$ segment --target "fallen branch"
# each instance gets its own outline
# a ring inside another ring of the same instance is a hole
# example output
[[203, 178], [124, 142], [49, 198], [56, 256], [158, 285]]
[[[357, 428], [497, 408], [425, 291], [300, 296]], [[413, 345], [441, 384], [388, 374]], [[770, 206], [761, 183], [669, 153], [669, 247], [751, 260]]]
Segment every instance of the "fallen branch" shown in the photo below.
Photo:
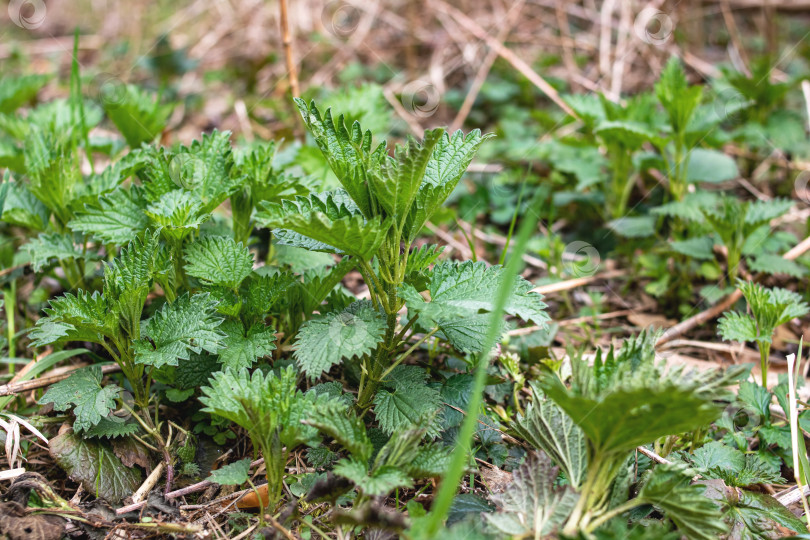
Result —
[[[170, 492], [165, 495], [165, 499], [170, 499], [201, 491], [212, 485], [214, 483], [208, 480], [205, 480], [180, 489]], [[256, 460], [251, 463], [251, 468], [258, 466], [264, 463], [264, 459], [262, 458]]]
[[[76, 370], [87, 366], [80, 366], [60, 374], [43, 377], [27, 381], [15, 382], [9, 383], [4, 385], [0, 385], [0, 396], [6, 396], [16, 394], [34, 389], [45, 387], [68, 378]], [[118, 364], [103, 365], [101, 368], [103, 374], [115, 373], [121, 370]]]
[[569, 290], [601, 280], [610, 279], [622, 276], [626, 274], [628, 270], [620, 269], [616, 269], [593, 275], [559, 282], [541, 286], [535, 288], [531, 291], [545, 295]]

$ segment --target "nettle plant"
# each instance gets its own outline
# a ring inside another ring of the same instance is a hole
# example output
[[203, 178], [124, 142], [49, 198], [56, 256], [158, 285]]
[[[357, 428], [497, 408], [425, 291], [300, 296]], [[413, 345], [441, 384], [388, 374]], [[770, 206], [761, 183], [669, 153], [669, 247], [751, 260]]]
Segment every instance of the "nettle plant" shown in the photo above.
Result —
[[797, 263], [784, 259], [779, 253], [795, 243], [796, 239], [790, 232], [772, 230], [771, 221], [789, 212], [793, 205], [791, 201], [784, 199], [759, 200], [751, 202], [740, 200], [728, 194], [718, 195], [712, 192], [696, 192], [685, 197], [683, 201], [665, 204], [653, 210], [655, 214], [679, 218], [687, 226], [686, 239], [669, 241], [669, 246], [677, 253], [687, 256], [696, 261], [716, 261], [715, 246], [724, 248], [726, 285], [733, 285], [742, 270], [772, 274], [783, 274], [798, 278], [808, 271]]
[[[339, 181], [343, 189], [263, 205], [256, 220], [272, 229], [279, 244], [336, 254], [358, 269], [369, 289], [370, 299], [357, 301], [340, 309], [325, 312], [302, 325], [295, 342], [295, 359], [301, 369], [313, 379], [344, 361], [352, 361], [359, 372], [357, 407], [361, 412], [375, 405], [377, 418], [385, 425], [387, 417], [402, 415], [403, 407], [424, 412], [424, 386], [400, 381], [392, 387], [393, 372], [410, 354], [431, 337], [439, 337], [459, 352], [480, 353], [489, 324], [486, 312], [493, 310], [503, 268], [474, 262], [439, 262], [429, 269], [442, 252], [437, 246], [413, 247], [421, 229], [453, 191], [485, 137], [478, 132], [448, 134], [442, 129], [427, 130], [422, 141], [411, 139], [389, 156], [384, 142], [373, 147], [371, 133], [362, 129], [357, 121], [347, 128], [341, 115], [335, 123], [330, 110], [322, 116], [314, 103], [295, 100], [309, 130]], [[504, 312], [541, 325], [548, 319], [540, 295], [531, 292], [532, 284], [516, 277]], [[406, 306], [408, 318], [400, 325], [400, 312]], [[404, 346], [421, 333], [420, 337], [403, 353]]]
[[[491, 497], [500, 511], [485, 515], [492, 527], [502, 534], [539, 538], [559, 530], [565, 535], [590, 534], [613, 523], [639, 520], [650, 514], [652, 506], [674, 523], [680, 532], [692, 539], [712, 539], [725, 530], [719, 508], [704, 495], [705, 487], [690, 482], [693, 473], [681, 464], [644, 465], [642, 469], [634, 454], [636, 448], [685, 433], [700, 431], [721, 415], [724, 403], [733, 400], [733, 394], [725, 389], [742, 375], [743, 368], [689, 372], [679, 368], [669, 368], [655, 358], [654, 343], [658, 336], [651, 331], [624, 342], [620, 350], [598, 351], [592, 363], [581, 355], [572, 355], [570, 387], [565, 384], [566, 377], [549, 371], [533, 385], [534, 400], [523, 415], [518, 415], [511, 426], [521, 438], [544, 453], [529, 458], [514, 475], [513, 483], [503, 494]], [[631, 498], [631, 485], [637, 492]]]
[[719, 321], [718, 332], [724, 340], [756, 343], [759, 349], [761, 364], [761, 385], [766, 388], [770, 351], [774, 333], [778, 327], [796, 318], [800, 318], [810, 312], [810, 308], [797, 293], [781, 288], [767, 288], [754, 282], [738, 280], [738, 284], [747, 302], [750, 313], [732, 311], [725, 313]]

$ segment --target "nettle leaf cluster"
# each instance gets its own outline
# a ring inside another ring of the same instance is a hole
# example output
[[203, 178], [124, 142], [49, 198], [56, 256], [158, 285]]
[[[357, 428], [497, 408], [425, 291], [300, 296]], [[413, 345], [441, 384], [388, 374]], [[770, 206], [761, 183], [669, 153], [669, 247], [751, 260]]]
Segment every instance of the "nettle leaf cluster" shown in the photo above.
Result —
[[[418, 331], [426, 332], [420, 341], [436, 335], [460, 352], [480, 352], [487, 326], [485, 313], [491, 310], [502, 269], [471, 262], [441, 262], [425, 273], [441, 252], [438, 248], [413, 247], [421, 229], [454, 190], [481, 143], [487, 138], [478, 132], [447, 134], [441, 129], [427, 131], [422, 142], [412, 139], [389, 155], [384, 142], [374, 145], [370, 131], [363, 131], [358, 121], [347, 127], [342, 116], [335, 121], [329, 109], [323, 116], [314, 103], [296, 100], [304, 121], [343, 189], [274, 203], [264, 203], [256, 219], [272, 229], [279, 244], [336, 254], [357, 267], [369, 289], [370, 300], [327, 313], [304, 324], [295, 341], [297, 363], [308, 376], [315, 377], [346, 360], [359, 363], [360, 377], [358, 407], [368, 409], [391, 373], [408, 355], [400, 352]], [[516, 278], [507, 313], [542, 325], [547, 319], [542, 300], [522, 278]], [[400, 326], [398, 312], [407, 305], [409, 318]], [[325, 338], [333, 344], [324, 348]]]
[[767, 288], [755, 282], [738, 280], [738, 284], [748, 305], [749, 312], [730, 311], [725, 313], [718, 323], [718, 333], [724, 340], [756, 343], [759, 349], [761, 364], [761, 385], [766, 388], [770, 351], [774, 334], [778, 327], [810, 312], [810, 307], [799, 294], [782, 288]]
[[[537, 537], [561, 530], [563, 534], [592, 533], [615, 522], [635, 521], [647, 516], [653, 507], [675, 524], [680, 532], [690, 538], [713, 538], [726, 530], [719, 508], [704, 495], [705, 487], [690, 483], [694, 473], [681, 464], [658, 465], [648, 470], [636, 482], [634, 449], [663, 438], [700, 429], [720, 417], [723, 406], [734, 398], [725, 388], [741, 375], [742, 370], [694, 372], [669, 368], [654, 358], [655, 333], [647, 333], [626, 342], [619, 351], [598, 352], [592, 364], [585, 358], [573, 358], [570, 386], [556, 373], [549, 372], [534, 385], [534, 402], [514, 421], [513, 428], [525, 440], [544, 453], [529, 459], [515, 474], [512, 485], [504, 494], [493, 497], [500, 510], [487, 518], [491, 526], [501, 533]], [[633, 483], [636, 494], [630, 496]]]

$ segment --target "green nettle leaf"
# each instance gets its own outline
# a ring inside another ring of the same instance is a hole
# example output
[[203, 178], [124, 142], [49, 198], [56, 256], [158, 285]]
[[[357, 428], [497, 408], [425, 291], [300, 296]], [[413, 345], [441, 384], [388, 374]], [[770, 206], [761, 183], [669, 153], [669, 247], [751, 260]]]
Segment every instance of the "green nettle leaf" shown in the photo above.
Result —
[[364, 132], [356, 120], [350, 130], [346, 127], [343, 114], [339, 117], [337, 123], [333, 121], [331, 109], [327, 109], [323, 119], [313, 100], [308, 106], [300, 97], [294, 99], [308, 129], [313, 136], [316, 143], [343, 187], [355, 202], [364, 216], [369, 218], [373, 215], [371, 209], [371, 200], [367, 185], [367, 170], [384, 159], [385, 151], [384, 142], [371, 152], [372, 136], [369, 130]]
[[448, 470], [452, 455], [452, 448], [433, 442], [421, 445], [416, 455], [406, 466], [409, 474], [414, 477], [419, 478], [436, 478], [441, 476]]
[[64, 223], [69, 220], [69, 214], [68, 207], [73, 200], [77, 190], [82, 181], [81, 170], [77, 163], [74, 153], [70, 151], [68, 141], [62, 138], [62, 134], [52, 133], [35, 126], [26, 137], [24, 145], [25, 165], [30, 181], [27, 188]]
[[159, 239], [159, 232], [145, 234], [142, 240], [138, 237], [120, 251], [120, 256], [104, 267], [104, 289], [111, 306], [120, 318], [120, 326], [129, 337], [136, 339], [140, 337], [141, 318], [146, 299], [154, 281], [168, 273], [170, 263], [167, 258], [161, 258]]
[[367, 433], [365, 425], [352, 409], [348, 410], [337, 401], [326, 407], [314, 409], [307, 422], [335, 440], [355, 458], [362, 462], [369, 462], [373, 449], [372, 443]]
[[756, 341], [758, 338], [758, 332], [755, 321], [748, 315], [738, 312], [726, 312], [718, 322], [718, 332], [724, 340], [745, 342], [750, 341]]
[[205, 353], [201, 354], [192, 354], [190, 360], [180, 363], [174, 370], [174, 386], [180, 389], [195, 389], [201, 387], [208, 382], [212, 374], [220, 370], [221, 365], [217, 356]]
[[232, 288], [236, 288], [253, 270], [253, 256], [246, 247], [229, 237], [213, 236], [205, 236], [187, 245], [185, 249], [185, 258], [187, 262], [185, 269], [188, 274], [207, 282]]
[[210, 214], [204, 212], [201, 204], [192, 192], [181, 190], [173, 190], [161, 197], [158, 201], [151, 204], [146, 208], [146, 214], [161, 230], [170, 240], [181, 240], [210, 218]]
[[299, 278], [291, 273], [287, 272], [281, 272], [276, 274], [259, 276], [253, 273], [242, 287], [243, 291], [241, 296], [245, 315], [252, 320], [259, 319], [264, 319], [265, 314], [270, 312], [285, 295], [288, 289], [299, 282]]
[[643, 144], [649, 141], [655, 141], [660, 145], [661, 139], [657, 134], [649, 129], [649, 127], [642, 123], [628, 120], [607, 120], [599, 123], [596, 127], [594, 131], [602, 140], [609, 144], [615, 144], [619, 145], [628, 151], [633, 152], [641, 148]]
[[[379, 390], [374, 400], [374, 413], [383, 431], [389, 434], [396, 430], [421, 425], [425, 417], [436, 413], [440, 405], [440, 391], [427, 386], [422, 382], [417, 384], [409, 383], [390, 385], [386, 388]], [[438, 428], [432, 421], [427, 434], [432, 437], [438, 435]]]
[[691, 151], [689, 155], [687, 167], [687, 181], [694, 183], [701, 182], [720, 183], [735, 179], [740, 176], [736, 161], [731, 157], [720, 151], [700, 148], [696, 148]]
[[753, 272], [760, 272], [775, 275], [785, 275], [796, 278], [800, 278], [808, 274], [808, 269], [800, 264], [794, 261], [786, 259], [780, 255], [763, 253], [755, 256], [747, 260], [747, 266]]
[[353, 255], [368, 262], [374, 256], [384, 241], [393, 222], [391, 218], [383, 220], [377, 217], [367, 221], [361, 216], [344, 217], [333, 221], [320, 212], [313, 212], [306, 215], [288, 216], [284, 219], [284, 226], [294, 232], [320, 243], [325, 247], [320, 248], [316, 245], [291, 241], [289, 237], [282, 235], [278, 237], [284, 244], [311, 249]]
[[[127, 437], [138, 432], [140, 428], [138, 424], [134, 422], [128, 423], [124, 419], [120, 419], [115, 416], [109, 416], [101, 419], [98, 424], [91, 427], [83, 432], [82, 436], [86, 438], [95, 438], [114, 439], [122, 437]], [[76, 427], [74, 422], [74, 428]]]
[[[495, 297], [502, 278], [503, 268], [499, 266], [488, 266], [482, 262], [464, 262], [441, 262], [434, 267], [433, 276], [428, 290], [431, 301], [423, 303], [428, 307], [418, 305], [422, 312], [429, 316], [434, 308], [439, 314], [452, 313], [461, 316], [494, 310]], [[542, 324], [549, 320], [541, 295], [531, 292], [532, 284], [518, 276], [514, 281], [510, 297], [506, 304], [505, 312], [536, 324]]]
[[693, 466], [702, 472], [705, 472], [715, 468], [720, 469], [726, 468], [740, 470], [744, 465], [744, 455], [740, 450], [726, 445], [720, 441], [713, 441], [699, 448], [692, 454], [691, 459]]
[[371, 496], [384, 496], [398, 488], [411, 486], [412, 482], [406, 473], [398, 468], [390, 466], [383, 466], [377, 468], [369, 474], [368, 467], [364, 462], [351, 458], [340, 460], [333, 469], [335, 474], [348, 479], [353, 482], [364, 495]]
[[768, 223], [772, 220], [784, 215], [790, 211], [794, 204], [792, 200], [781, 198], [775, 198], [768, 200], [757, 200], [748, 204], [748, 210], [745, 217], [746, 224], [756, 226], [762, 224]]
[[111, 412], [115, 407], [121, 388], [113, 384], [101, 387], [102, 374], [100, 366], [90, 366], [78, 370], [66, 379], [52, 385], [40, 400], [41, 404], [52, 403], [55, 410], [60, 411], [67, 411], [72, 407], [76, 418], [74, 422], [74, 429], [78, 432], [86, 430], [97, 424]]
[[222, 348], [225, 335], [219, 329], [222, 319], [216, 315], [216, 306], [208, 294], [191, 295], [185, 294], [171, 304], [167, 304], [143, 325], [142, 334], [147, 337], [133, 343], [136, 363], [157, 367], [178, 365], [178, 360], [189, 360], [191, 353], [209, 352], [216, 353]]
[[178, 153], [174, 156], [169, 167], [170, 175], [175, 182], [192, 191], [196, 199], [201, 201], [203, 211], [207, 213], [212, 211], [222, 203], [242, 185], [243, 179], [230, 175], [234, 162], [230, 140], [230, 132], [222, 132], [215, 130], [209, 134], [203, 134], [202, 139], [193, 141], [189, 147], [181, 146]]
[[750, 409], [759, 414], [761, 419], [765, 421], [770, 421], [771, 415], [770, 410], [770, 406], [772, 402], [773, 394], [766, 389], [749, 381], [744, 381], [739, 384], [738, 397], [739, 401], [745, 404]]
[[410, 252], [407, 262], [405, 274], [405, 278], [406, 282], [413, 284], [417, 290], [423, 290], [427, 288], [429, 281], [429, 266], [434, 263], [444, 251], [444, 246], [440, 246], [433, 244], [423, 244], [421, 247], [415, 248]]
[[302, 423], [313, 415], [311, 411], [328, 407], [332, 399], [329, 395], [312, 392], [304, 394], [297, 389], [297, 374], [292, 366], [288, 366], [277, 376], [272, 372], [265, 374], [260, 370], [255, 370], [251, 376], [246, 369], [237, 370], [229, 369], [215, 374], [209, 381], [209, 385], [202, 388], [203, 395], [199, 400], [206, 406], [203, 410], [230, 420], [247, 430], [255, 448], [261, 450], [265, 460], [270, 500], [274, 503], [280, 499], [285, 466], [290, 451], [302, 444], [315, 445], [318, 441], [316, 428]]
[[589, 467], [593, 465], [592, 458], [620, 465], [634, 448], [651, 442], [664, 435], [688, 432], [710, 423], [721, 415], [722, 402], [730, 401], [732, 394], [724, 389], [739, 377], [742, 369], [694, 371], [685, 372], [682, 368], [666, 369], [665, 364], [656, 362], [654, 345], [656, 334], [644, 332], [632, 340], [627, 340], [618, 354], [611, 350], [604, 358], [600, 350], [592, 365], [582, 358], [572, 360], [573, 382], [569, 390], [556, 375], [545, 375], [537, 384], [582, 430], [589, 442]]
[[[486, 263], [461, 262], [440, 262], [434, 268], [428, 289], [430, 301], [426, 301], [412, 285], [405, 283], [399, 289], [399, 294], [406, 302], [409, 309], [419, 313], [421, 319], [439, 327], [451, 343], [460, 350], [480, 351], [489, 318], [479, 313], [493, 310], [503, 270], [500, 266], [487, 267]], [[543, 324], [550, 319], [544, 310], [546, 306], [541, 295], [531, 292], [532, 284], [518, 276], [514, 281], [511, 296], [504, 309], [506, 313], [537, 324]]]
[[96, 343], [101, 343], [105, 337], [114, 335], [117, 325], [116, 315], [109, 308], [106, 298], [98, 292], [91, 293], [78, 291], [76, 295], [68, 293], [63, 296], [51, 300], [48, 307], [44, 311], [47, 315], [39, 319], [35, 328], [30, 335], [33, 346], [38, 347], [59, 342], [72, 341], [90, 341]]
[[220, 468], [213, 471], [207, 480], [220, 485], [241, 485], [246, 483], [250, 476], [250, 471], [251, 459], [243, 459], [238, 461], [225, 465]]
[[135, 240], [137, 235], [146, 229], [149, 224], [149, 220], [134, 188], [131, 191], [117, 189], [105, 197], [100, 197], [97, 203], [85, 204], [84, 209], [76, 211], [76, 216], [67, 225], [73, 230], [92, 235], [105, 243], [123, 245]]
[[386, 321], [382, 314], [372, 306], [371, 301], [363, 300], [354, 303], [341, 312], [333, 312], [306, 322], [300, 329], [296, 339], [294, 356], [300, 368], [312, 378], [316, 378], [343, 360], [363, 356], [374, 351], [383, 338], [386, 330]]
[[23, 248], [30, 252], [32, 268], [37, 272], [41, 271], [43, 267], [49, 264], [52, 260], [63, 261], [83, 260], [90, 261], [98, 259], [98, 255], [94, 253], [83, 250], [81, 246], [76, 245], [72, 234], [44, 233], [27, 243]]
[[694, 112], [702, 99], [703, 88], [699, 86], [689, 86], [682, 66], [678, 58], [672, 57], [662, 72], [659, 80], [654, 87], [656, 95], [666, 111], [675, 133], [685, 133]]
[[654, 217], [650, 216], [630, 216], [614, 219], [607, 223], [607, 226], [617, 234], [624, 237], [631, 238], [645, 238], [653, 236], [655, 232], [656, 221]]
[[137, 148], [143, 143], [151, 142], [163, 131], [174, 108], [172, 103], [161, 105], [158, 98], [135, 85], [126, 84], [122, 93], [120, 88], [116, 88], [115, 95], [102, 95], [102, 103], [107, 114], [122, 134], [131, 148]]
[[585, 433], [595, 448], [594, 453], [628, 452], [638, 446], [649, 443], [666, 434], [688, 432], [714, 421], [720, 414], [718, 408], [689, 388], [683, 388], [676, 384], [666, 383], [633, 388], [617, 388], [596, 398], [571, 395], [558, 379], [546, 378], [540, 384], [545, 393], [559, 405]]
[[546, 452], [563, 471], [571, 484], [575, 489], [581, 486], [584, 479], [587, 465], [587, 443], [583, 433], [566, 413], [551, 401], [544, 397], [538, 387], [533, 386], [533, 392], [534, 398], [531, 404], [527, 407], [525, 415], [518, 415], [511, 427], [524, 439], [540, 450]]
[[670, 241], [669, 246], [676, 252], [698, 260], [714, 260], [713, 247], [714, 243], [710, 237], [703, 237], [691, 238], [686, 240]]
[[445, 133], [443, 129], [439, 128], [425, 132], [424, 140], [420, 143], [411, 138], [405, 147], [396, 147], [395, 159], [383, 161], [379, 169], [371, 171], [369, 178], [369, 186], [378, 202], [389, 216], [394, 216], [400, 225], [408, 213], [415, 196], [423, 181], [435, 147], [443, 137]]
[[770, 495], [744, 490], [729, 488], [716, 480], [707, 482], [706, 496], [716, 501], [721, 505], [724, 519], [730, 527], [728, 538], [738, 538], [742, 540], [753, 540], [782, 538], [791, 535], [790, 531], [797, 534], [806, 531], [806, 524], [783, 505]]
[[49, 81], [50, 77], [46, 75], [40, 75], [27, 75], [15, 77], [4, 77], [4, 81], [2, 87], [0, 87], [0, 113], [5, 114], [12, 113], [18, 108], [35, 97], [40, 89]]
[[755, 341], [761, 345], [770, 344], [774, 332], [777, 327], [788, 322], [792, 319], [802, 317], [810, 312], [810, 308], [797, 293], [781, 288], [766, 288], [759, 284], [752, 282], [744, 282], [739, 279], [738, 284], [745, 297], [752, 313], [726, 312], [718, 323], [718, 331], [724, 340], [741, 341]]
[[465, 136], [460, 130], [451, 135], [445, 133], [441, 139], [437, 142], [432, 155], [425, 169], [425, 177], [414, 199], [404, 223], [403, 236], [409, 243], [413, 242], [424, 225], [441, 206], [456, 187], [480, 146], [490, 135], [482, 135], [478, 129], [471, 132]]
[[2, 209], [2, 222], [20, 226], [36, 231], [44, 231], [49, 223], [50, 212], [46, 206], [33, 195], [26, 185], [20, 182], [5, 181], [0, 187], [0, 192], [4, 201]]
[[518, 537], [528, 537], [539, 538], [553, 535], [573, 510], [579, 496], [570, 486], [556, 486], [558, 469], [552, 465], [547, 456], [541, 453], [531, 453], [525, 463], [514, 472], [512, 482], [502, 494], [491, 495], [490, 500], [498, 506], [498, 512], [483, 514], [490, 526], [497, 532]]
[[251, 367], [257, 360], [270, 355], [276, 348], [274, 342], [276, 338], [273, 328], [260, 323], [254, 324], [246, 332], [241, 322], [235, 321], [226, 321], [218, 328], [227, 335], [222, 341], [222, 348], [219, 354], [219, 359], [223, 367], [236, 369]]
[[651, 504], [663, 512], [665, 516], [673, 521], [681, 533], [691, 540], [713, 540], [728, 529], [721, 518], [720, 510], [705, 494], [705, 486], [690, 483], [692, 475], [689, 469], [676, 465], [657, 465], [648, 477], [636, 499], [639, 504]]

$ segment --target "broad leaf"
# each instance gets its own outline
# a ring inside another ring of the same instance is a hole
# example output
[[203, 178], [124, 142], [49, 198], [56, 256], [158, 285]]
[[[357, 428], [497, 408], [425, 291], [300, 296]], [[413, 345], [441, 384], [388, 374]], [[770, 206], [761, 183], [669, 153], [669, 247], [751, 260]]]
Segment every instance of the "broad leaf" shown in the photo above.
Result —
[[[461, 350], [479, 351], [486, 332], [486, 317], [481, 317], [480, 312], [493, 310], [503, 273], [503, 268], [499, 266], [488, 267], [485, 262], [475, 263], [468, 261], [463, 263], [453, 262], [441, 262], [434, 267], [432, 278], [428, 287], [430, 298], [428, 303], [411, 284], [403, 284], [399, 289], [400, 296], [404, 299], [409, 309], [419, 313], [420, 317], [429, 323], [439, 326], [451, 342]], [[550, 319], [544, 311], [546, 306], [539, 294], [531, 292], [532, 284], [518, 276], [514, 280], [511, 294], [504, 311], [509, 314], [537, 324], [543, 324]]]
[[58, 465], [74, 480], [81, 483], [87, 492], [115, 504], [136, 491], [143, 480], [139, 469], [125, 466], [107, 443], [90, 439], [84, 439], [69, 430], [49, 440], [49, 450]]
[[533, 387], [534, 398], [531, 404], [527, 407], [525, 415], [518, 415], [511, 427], [523, 438], [538, 449], [546, 452], [563, 471], [571, 484], [576, 488], [582, 485], [587, 465], [587, 448], [585, 436], [580, 428], [556, 405], [550, 400], [545, 398], [537, 387]]
[[232, 288], [236, 288], [253, 270], [253, 257], [248, 248], [228, 237], [214, 236], [205, 236], [187, 245], [185, 249], [186, 273], [207, 282]]
[[136, 199], [135, 190], [129, 191], [119, 188], [103, 198], [99, 198], [97, 203], [85, 205], [83, 210], [76, 211], [76, 216], [68, 224], [72, 230], [90, 234], [104, 242], [123, 245], [135, 240], [136, 236], [148, 227], [149, 220], [145, 213], [140, 201]]
[[568, 486], [557, 486], [556, 482], [558, 469], [553, 467], [546, 454], [530, 454], [525, 463], [513, 473], [513, 480], [504, 493], [490, 496], [490, 500], [498, 506], [498, 512], [483, 514], [488, 523], [501, 534], [523, 537], [539, 538], [553, 535], [573, 510], [578, 498], [577, 494]]
[[722, 521], [719, 508], [704, 495], [705, 487], [700, 485], [690, 484], [691, 476], [690, 472], [682, 467], [670, 465], [658, 465], [649, 476], [639, 493], [637, 499], [639, 503], [651, 504], [663, 512], [665, 516], [673, 521], [681, 533], [691, 540], [713, 540], [728, 529]]
[[249, 478], [251, 459], [243, 459], [238, 461], [225, 465], [213, 471], [207, 480], [220, 485], [241, 485], [247, 482]]
[[72, 408], [75, 415], [74, 428], [77, 432], [85, 431], [96, 425], [112, 411], [115, 407], [121, 388], [113, 384], [101, 386], [102, 374], [100, 366], [90, 366], [78, 370], [69, 377], [52, 385], [40, 400], [40, 403], [52, 403], [55, 410], [60, 411], [66, 411]]
[[398, 488], [411, 486], [412, 482], [406, 473], [395, 467], [386, 466], [378, 468], [369, 474], [367, 465], [354, 459], [343, 459], [334, 466], [334, 473], [352, 481], [365, 496], [384, 496]]
[[258, 323], [245, 330], [241, 322], [235, 321], [226, 321], [218, 328], [227, 335], [222, 339], [222, 348], [219, 353], [219, 359], [223, 367], [237, 369], [251, 367], [257, 360], [270, 355], [276, 348], [274, 342], [276, 338], [273, 328]]
[[40, 235], [23, 246], [30, 254], [32, 266], [35, 272], [40, 272], [44, 266], [48, 265], [53, 260], [70, 262], [76, 260], [92, 261], [99, 258], [95, 253], [84, 250], [80, 245], [76, 245], [72, 234], [45, 233]]
[[433, 154], [434, 148], [444, 135], [444, 130], [440, 128], [425, 132], [424, 140], [420, 143], [411, 138], [405, 147], [397, 147], [394, 160], [383, 161], [379, 169], [373, 170], [369, 178], [369, 186], [374, 195], [376, 200], [383, 208], [389, 216], [394, 216], [397, 223], [401, 224], [408, 213], [414, 198], [424, 179], [428, 164]]
[[383, 338], [387, 327], [385, 319], [380, 312], [374, 309], [370, 301], [357, 301], [341, 312], [333, 312], [306, 322], [300, 329], [295, 342], [296, 349], [294, 355], [299, 366], [309, 377], [316, 378], [344, 359], [361, 357], [374, 351]]
[[209, 352], [216, 353], [222, 348], [225, 335], [218, 328], [222, 320], [216, 314], [215, 305], [207, 294], [199, 294], [192, 296], [186, 294], [171, 304], [167, 304], [144, 324], [142, 333], [146, 338], [134, 342], [135, 362], [157, 367], [178, 365], [179, 360], [189, 360], [191, 353]]
[[316, 427], [322, 432], [333, 438], [355, 458], [362, 462], [366, 462], [370, 459], [373, 448], [364, 423], [351, 409], [347, 411], [338, 401], [328, 407], [313, 409], [308, 423]]

